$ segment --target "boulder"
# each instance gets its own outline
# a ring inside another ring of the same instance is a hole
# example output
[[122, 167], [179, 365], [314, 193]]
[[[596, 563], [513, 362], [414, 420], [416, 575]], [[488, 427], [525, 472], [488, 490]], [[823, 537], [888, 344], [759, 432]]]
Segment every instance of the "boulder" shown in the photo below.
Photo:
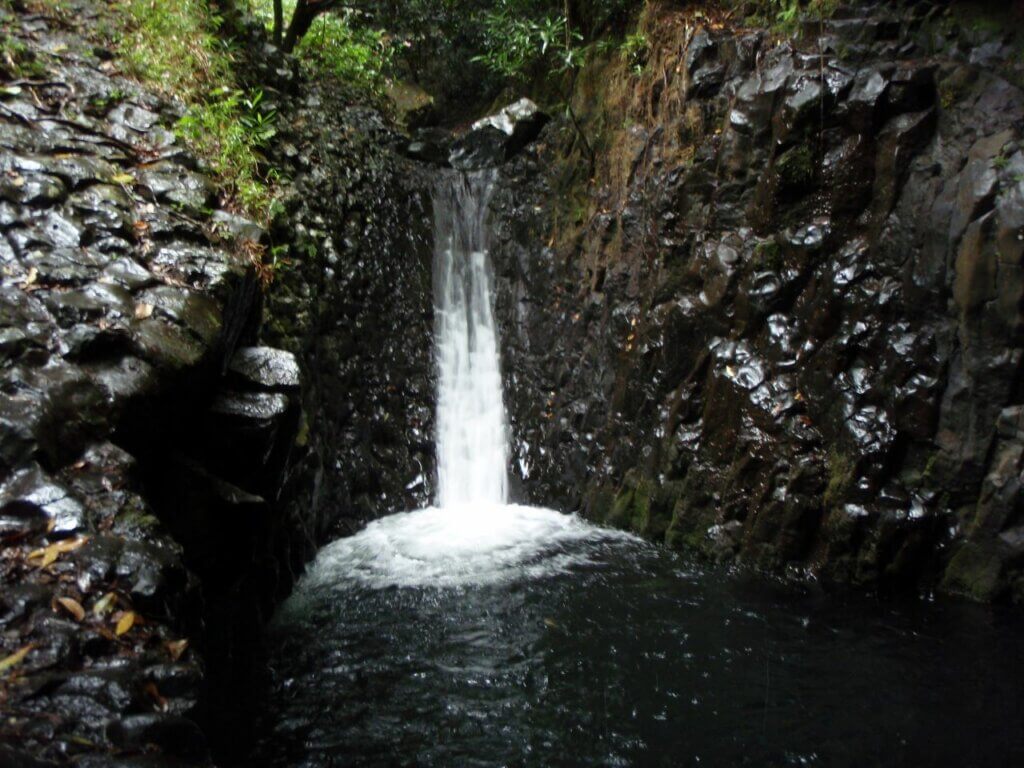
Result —
[[475, 170], [499, 165], [514, 156], [537, 137], [550, 118], [529, 99], [523, 98], [492, 115], [483, 118], [474, 123], [469, 132], [456, 141], [448, 158], [451, 165], [460, 170]]

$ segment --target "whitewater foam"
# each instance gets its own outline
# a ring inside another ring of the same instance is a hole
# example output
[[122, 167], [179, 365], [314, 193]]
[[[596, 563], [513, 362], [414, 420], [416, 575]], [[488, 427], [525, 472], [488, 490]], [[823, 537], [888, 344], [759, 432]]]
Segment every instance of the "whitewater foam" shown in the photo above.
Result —
[[373, 522], [356, 535], [333, 542], [322, 550], [306, 579], [306, 586], [352, 584], [368, 587], [446, 587], [493, 584], [554, 575], [589, 561], [588, 551], [600, 543], [633, 539], [628, 533], [597, 528], [574, 516], [548, 509], [515, 505], [467, 505], [442, 508], [434, 507], [389, 516]]

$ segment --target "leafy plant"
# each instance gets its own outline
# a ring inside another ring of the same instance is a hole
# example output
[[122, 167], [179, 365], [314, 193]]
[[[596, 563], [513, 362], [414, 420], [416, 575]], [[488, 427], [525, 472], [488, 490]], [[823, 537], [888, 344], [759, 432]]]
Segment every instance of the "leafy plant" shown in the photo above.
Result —
[[646, 61], [649, 49], [649, 43], [646, 35], [642, 32], [635, 32], [626, 36], [620, 47], [620, 54], [625, 62], [630, 65], [634, 72], [638, 74], [641, 72]]
[[271, 187], [278, 175], [272, 170], [262, 171], [263, 159], [261, 151], [275, 134], [276, 111], [263, 111], [261, 91], [247, 93], [224, 86], [214, 91], [209, 98], [190, 107], [176, 125], [176, 130], [208, 159], [213, 172], [226, 183], [229, 196], [237, 200], [241, 207], [265, 221], [268, 217], [274, 197]]
[[[305, 64], [318, 76], [329, 74], [336, 77], [359, 94], [368, 97], [379, 97], [384, 91], [395, 54], [392, 37], [384, 31], [357, 23], [367, 15], [361, 9], [341, 8], [335, 11], [319, 14], [296, 45], [295, 52]], [[274, 0], [250, 0], [250, 8], [266, 25], [271, 30], [274, 24]], [[282, 12], [287, 16], [294, 15], [296, 0], [282, 3]]]
[[580, 53], [575, 46], [582, 38], [579, 33], [569, 28], [567, 19], [563, 16], [546, 16], [538, 20], [516, 17], [507, 4], [502, 4], [497, 10], [488, 12], [483, 17], [484, 41], [484, 53], [474, 56], [471, 61], [478, 62], [494, 73], [511, 80], [521, 80], [543, 62], [553, 65], [553, 70], [562, 71], [578, 66]]

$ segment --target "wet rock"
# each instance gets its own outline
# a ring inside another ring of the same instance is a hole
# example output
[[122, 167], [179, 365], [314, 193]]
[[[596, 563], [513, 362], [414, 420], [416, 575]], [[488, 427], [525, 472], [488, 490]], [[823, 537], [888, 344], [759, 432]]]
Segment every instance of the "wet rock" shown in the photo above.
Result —
[[[944, 40], [926, 56], [901, 16], [877, 5], [808, 28], [806, 40], [744, 42], [731, 30], [691, 28], [657, 44], [661, 71], [629, 80], [634, 103], [619, 105], [611, 70], [584, 68], [573, 103], [580, 128], [596, 150], [590, 158], [567, 122], [537, 149], [538, 160], [522, 155], [501, 168], [502, 186], [494, 201], [496, 298], [513, 447], [512, 483], [523, 496], [541, 504], [583, 509], [590, 516], [634, 528], [646, 509], [669, 508], [669, 525], [644, 530], [674, 545], [767, 568], [807, 567], [827, 578], [904, 589], [931, 589], [945, 579], [947, 590], [984, 599], [1013, 594], [1021, 563], [1009, 553], [1018, 540], [1020, 440], [996, 435], [1002, 413], [1020, 398], [1009, 383], [1024, 356], [1019, 344], [1024, 191], [1018, 196], [1016, 156], [1024, 98], [1000, 76], [959, 64], [969, 47], [954, 51]], [[586, 183], [569, 181], [581, 165], [588, 167]]]
[[467, 134], [454, 142], [448, 159], [451, 166], [461, 171], [469, 171], [498, 166], [506, 160], [506, 146], [509, 136], [498, 128], [490, 125], [486, 125]]
[[444, 166], [449, 164], [449, 156], [451, 152], [453, 139], [450, 133], [442, 129], [422, 129], [414, 133], [412, 140], [404, 144], [402, 152], [412, 159]]
[[230, 238], [240, 242], [249, 241], [255, 243], [264, 243], [267, 232], [255, 222], [242, 216], [224, 211], [218, 210], [213, 212], [211, 217], [214, 227], [228, 234]]
[[253, 393], [233, 393], [221, 395], [211, 408], [214, 413], [248, 421], [261, 422], [271, 421], [282, 415], [288, 408], [289, 402], [287, 397], [281, 394], [271, 393], [251, 392]]
[[214, 205], [216, 198], [215, 192], [209, 180], [171, 161], [162, 161], [139, 170], [137, 182], [144, 185], [157, 200], [168, 203], [173, 207], [188, 215], [199, 216], [205, 215]]
[[229, 365], [229, 370], [237, 375], [248, 384], [257, 388], [270, 390], [293, 389], [300, 385], [300, 374], [298, 362], [292, 353], [269, 347], [244, 347], [236, 352]]
[[45, 475], [42, 469], [37, 465], [17, 472], [0, 487], [0, 512], [5, 516], [24, 516], [36, 513], [44, 515], [51, 533], [56, 536], [67, 536], [79, 531], [85, 526], [85, 510], [80, 501], [73, 497], [67, 489]]
[[156, 713], [135, 715], [114, 722], [108, 726], [107, 733], [112, 742], [122, 749], [134, 751], [142, 751], [151, 746], [157, 746], [163, 753], [182, 758], [191, 762], [202, 764], [209, 763], [209, 750], [205, 737], [193, 721], [177, 716]]
[[506, 107], [497, 113], [477, 121], [468, 133], [454, 142], [448, 160], [454, 168], [461, 170], [474, 170], [500, 165], [513, 156], [537, 137], [550, 118], [531, 101], [524, 98]]
[[[4, 96], [0, 121], [0, 527], [6, 565], [0, 578], [0, 621], [4, 656], [26, 645], [32, 649], [4, 681], [3, 699], [19, 716], [4, 721], [4, 735], [29, 753], [79, 765], [196, 765], [210, 762], [195, 721], [206, 675], [198, 654], [204, 640], [195, 577], [185, 566], [186, 553], [170, 536], [143, 478], [182, 446], [184, 435], [202, 430], [218, 381], [243, 333], [251, 339], [256, 283], [227, 243], [195, 219], [206, 218], [217, 197], [209, 180], [192, 170], [199, 165], [165, 128], [177, 110], [95, 64], [91, 45], [77, 37], [76, 26], [97, 24], [97, 3], [72, 3], [82, 17], [0, 10], [5, 36], [30, 49], [46, 49], [53, 79], [70, 87], [34, 86], [31, 101]], [[221, 493], [192, 524], [201, 543], [216, 526], [214, 515], [246, 504]], [[234, 237], [253, 233], [252, 223], [225, 213], [217, 222]], [[255, 550], [272, 535], [262, 527], [247, 552], [254, 571]], [[132, 627], [115, 638], [113, 626], [131, 610]], [[30, 764], [30, 758], [6, 749], [0, 761]], [[114, 735], [131, 755], [115, 757]], [[163, 714], [131, 720], [156, 706]]]

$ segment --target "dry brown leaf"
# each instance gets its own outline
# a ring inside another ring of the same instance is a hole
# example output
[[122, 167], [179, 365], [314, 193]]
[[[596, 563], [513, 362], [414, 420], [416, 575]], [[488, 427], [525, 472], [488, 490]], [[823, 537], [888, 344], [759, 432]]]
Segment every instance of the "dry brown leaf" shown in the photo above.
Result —
[[5, 672], [22, 662], [29, 652], [34, 649], [35, 644], [29, 643], [0, 661], [0, 672]]
[[186, 638], [178, 641], [168, 641], [165, 645], [173, 661], [177, 662], [184, 653], [188, 646], [189, 642]]
[[85, 611], [81, 604], [73, 598], [67, 597], [60, 597], [55, 601], [58, 603], [78, 621], [82, 621], [85, 616]]
[[153, 314], [154, 306], [151, 304], [141, 302], [135, 305], [134, 318], [140, 320], [148, 318]]
[[136, 614], [132, 611], [125, 611], [117, 623], [115, 629], [115, 634], [120, 637], [132, 629], [136, 621]]

